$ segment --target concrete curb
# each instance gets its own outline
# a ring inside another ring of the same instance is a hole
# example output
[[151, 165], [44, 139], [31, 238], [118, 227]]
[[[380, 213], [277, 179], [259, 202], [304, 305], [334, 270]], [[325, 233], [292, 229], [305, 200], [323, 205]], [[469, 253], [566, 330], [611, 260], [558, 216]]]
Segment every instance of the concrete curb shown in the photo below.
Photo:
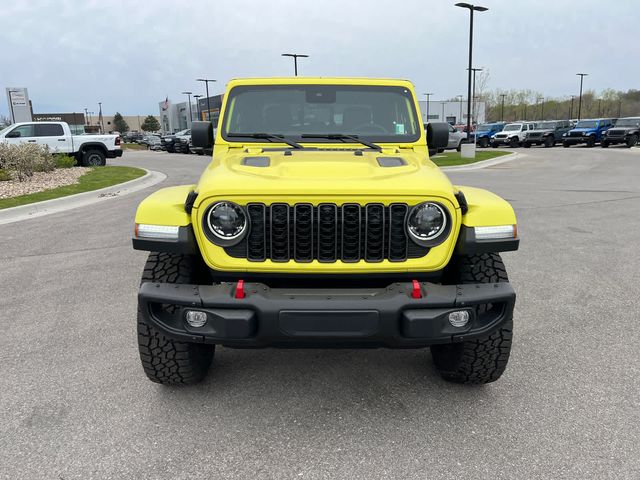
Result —
[[456, 172], [465, 171], [469, 171], [481, 169], [500, 164], [512, 161], [524, 154], [521, 153], [514, 152], [495, 158], [490, 159], [473, 163], [474, 164], [456, 166], [440, 167], [445, 172], [449, 171]]
[[147, 173], [143, 176], [133, 180], [100, 189], [59, 198], [0, 210], [0, 225], [12, 223], [20, 221], [39, 217], [97, 203], [115, 197], [119, 197], [144, 189], [159, 183], [167, 178], [164, 173], [144, 169]]

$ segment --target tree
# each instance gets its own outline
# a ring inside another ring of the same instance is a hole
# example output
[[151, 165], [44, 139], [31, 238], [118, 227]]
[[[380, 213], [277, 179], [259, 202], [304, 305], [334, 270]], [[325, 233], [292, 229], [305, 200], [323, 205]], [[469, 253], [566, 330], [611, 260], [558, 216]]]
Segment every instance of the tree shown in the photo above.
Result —
[[155, 132], [160, 130], [160, 124], [157, 119], [153, 116], [152, 115], [148, 115], [145, 119], [141, 126], [141, 130], [149, 132]]
[[127, 123], [119, 112], [115, 113], [113, 123], [116, 131], [120, 133], [124, 133], [128, 131], [129, 131], [129, 127]]

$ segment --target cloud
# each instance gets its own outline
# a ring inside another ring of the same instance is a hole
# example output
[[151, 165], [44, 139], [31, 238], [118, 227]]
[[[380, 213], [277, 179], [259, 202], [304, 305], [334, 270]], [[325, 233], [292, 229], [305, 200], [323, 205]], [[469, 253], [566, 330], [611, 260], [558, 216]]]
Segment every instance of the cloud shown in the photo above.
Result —
[[[312, 55], [299, 61], [301, 75], [377, 76], [409, 78], [420, 91], [435, 91], [435, 98], [449, 98], [465, 91], [468, 41], [468, 12], [453, 6], [454, 1], [424, 0], [351, 2], [347, 0], [197, 1], [188, 2], [162, 1], [147, 2], [59, 0], [55, 3], [41, 0], [4, 5], [0, 12], [3, 31], [2, 86], [28, 86], [35, 112], [97, 110], [97, 102], [102, 100], [105, 113], [142, 114], [157, 113], [157, 104], [167, 95], [177, 102], [185, 89], [202, 94], [203, 86], [194, 80], [203, 76], [218, 79], [214, 92], [222, 91], [227, 80], [235, 77], [292, 75], [292, 61], [279, 55], [291, 51]], [[579, 2], [485, 0], [490, 11], [476, 15], [474, 42], [474, 65], [491, 69], [489, 88], [531, 88], [552, 97], [577, 93], [576, 71], [590, 72], [585, 87], [594, 90], [636, 88], [640, 67], [629, 55], [628, 46], [637, 43], [637, 16], [626, 14], [637, 10], [634, 0], [619, 0], [605, 8], [601, 2], [586, 0]], [[6, 101], [1, 101], [0, 113], [7, 114]]]

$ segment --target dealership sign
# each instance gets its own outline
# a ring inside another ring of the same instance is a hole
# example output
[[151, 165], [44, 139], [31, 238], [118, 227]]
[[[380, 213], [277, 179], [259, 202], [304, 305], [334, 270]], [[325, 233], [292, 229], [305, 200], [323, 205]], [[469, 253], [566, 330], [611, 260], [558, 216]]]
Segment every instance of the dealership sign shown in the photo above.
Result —
[[13, 123], [20, 122], [27, 122], [32, 120], [31, 111], [27, 88], [22, 88], [10, 87], [6, 89], [11, 119]]

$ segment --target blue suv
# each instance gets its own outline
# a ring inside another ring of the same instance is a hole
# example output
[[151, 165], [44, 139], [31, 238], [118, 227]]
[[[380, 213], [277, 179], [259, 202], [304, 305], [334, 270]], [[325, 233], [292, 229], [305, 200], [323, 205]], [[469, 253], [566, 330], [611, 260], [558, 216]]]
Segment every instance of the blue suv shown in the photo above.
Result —
[[501, 132], [506, 124], [505, 122], [498, 122], [496, 123], [491, 123], [478, 125], [475, 130], [473, 134], [476, 138], [476, 142], [477, 146], [485, 148], [489, 146], [492, 136], [496, 133]]
[[565, 134], [563, 136], [562, 141], [563, 147], [568, 148], [572, 145], [584, 144], [588, 147], [593, 147], [596, 143], [601, 141], [604, 133], [606, 131], [613, 125], [614, 119], [587, 119], [578, 121], [574, 128]]

